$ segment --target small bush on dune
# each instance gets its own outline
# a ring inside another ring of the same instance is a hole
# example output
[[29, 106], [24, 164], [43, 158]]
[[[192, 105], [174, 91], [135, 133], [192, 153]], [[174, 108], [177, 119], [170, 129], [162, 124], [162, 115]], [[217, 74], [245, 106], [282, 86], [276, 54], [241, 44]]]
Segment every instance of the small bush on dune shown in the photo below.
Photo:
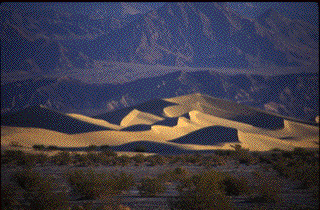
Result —
[[33, 144], [33, 149], [36, 150], [44, 150], [47, 148], [43, 145], [35, 144], [34, 146]]
[[156, 196], [164, 192], [166, 188], [165, 187], [161, 182], [159, 179], [155, 178], [145, 177], [147, 178], [142, 179], [140, 184], [138, 185], [138, 189], [141, 196], [147, 197], [151, 197]]
[[147, 152], [147, 147], [143, 145], [139, 145], [135, 147], [134, 151], [137, 152], [143, 152], [141, 153], [146, 152]]

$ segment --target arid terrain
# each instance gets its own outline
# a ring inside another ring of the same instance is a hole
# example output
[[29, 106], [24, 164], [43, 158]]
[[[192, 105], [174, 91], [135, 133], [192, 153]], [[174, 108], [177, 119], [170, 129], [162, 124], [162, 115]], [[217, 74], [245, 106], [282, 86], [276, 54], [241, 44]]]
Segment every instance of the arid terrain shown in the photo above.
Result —
[[[206, 209], [206, 191], [198, 195], [189, 184], [196, 180], [194, 187], [200, 191], [206, 189], [205, 183], [220, 186], [207, 192], [214, 209], [227, 208], [234, 209], [316, 209], [319, 203], [317, 199], [319, 182], [317, 177], [319, 173], [319, 123], [304, 121], [264, 111], [240, 104], [200, 94], [191, 94], [183, 96], [150, 101], [146, 103], [93, 117], [70, 113], [64, 114], [42, 107], [31, 107], [16, 113], [11, 113], [2, 117], [1, 141], [2, 153], [2, 183], [12, 187], [19, 187], [13, 192], [39, 192], [19, 179], [29, 179], [30, 183], [51, 177], [53, 185], [50, 192], [54, 194], [65, 193], [65, 200], [71, 208], [82, 205], [86, 209], [107, 209], [114, 204], [119, 209], [188, 209], [183, 203], [193, 202], [190, 197], [186, 196], [183, 189], [200, 201], [200, 209]], [[18, 201], [17, 208], [40, 208], [35, 197], [15, 196]], [[102, 186], [112, 187], [108, 190], [119, 189], [108, 196]], [[198, 186], [202, 179], [209, 180]], [[150, 189], [160, 190], [152, 193]], [[107, 177], [114, 180], [109, 183]], [[62, 209], [67, 207], [55, 206]], [[39, 178], [29, 178], [35, 176]]]

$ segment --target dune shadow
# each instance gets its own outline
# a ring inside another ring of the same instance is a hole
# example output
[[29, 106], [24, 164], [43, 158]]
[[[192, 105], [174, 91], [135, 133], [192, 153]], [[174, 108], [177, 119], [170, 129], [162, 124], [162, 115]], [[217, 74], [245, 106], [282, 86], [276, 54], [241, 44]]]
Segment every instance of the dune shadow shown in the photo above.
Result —
[[172, 142], [182, 144], [187, 144], [208, 145], [219, 145], [217, 144], [232, 142], [239, 143], [239, 141], [237, 133], [238, 133], [236, 129], [219, 126], [211, 126], [193, 132], [179, 138], [169, 141]]
[[142, 146], [146, 148], [146, 152], [150, 153], [165, 154], [180, 154], [185, 152], [185, 150], [179, 148], [174, 146], [168, 145], [164, 143], [160, 143], [147, 141], [135, 141], [137, 142], [132, 142], [125, 144], [124, 144], [117, 146], [112, 147], [113, 150], [118, 151], [135, 151], [136, 149], [137, 148]]
[[255, 114], [251, 115], [240, 115], [233, 118], [231, 119], [233, 120], [244, 123], [249, 124], [256, 127], [273, 130], [280, 129], [284, 128], [284, 119], [280, 117], [275, 116], [263, 113], [260, 113], [256, 112]]
[[112, 130], [112, 129], [92, 124], [78, 120], [60, 113], [44, 108], [39, 107], [30, 107], [18, 112], [8, 114], [1, 117], [1, 125], [6, 126], [25, 127], [40, 128], [59, 132], [69, 134], [73, 134], [90, 132], [97, 131], [108, 130]]
[[142, 112], [147, 112], [147, 113], [159, 116], [163, 116], [163, 109], [168, 106], [177, 105], [174, 103], [169, 102], [162, 100], [152, 100], [154, 101], [150, 101], [137, 105], [122, 109], [111, 112], [110, 112], [92, 117], [92, 118], [101, 119], [105, 120], [113, 124], [121, 125], [120, 124], [123, 118], [129, 114], [132, 110], [136, 109]]
[[150, 125], [138, 124], [140, 125], [135, 125], [131, 126], [121, 129], [121, 131], [132, 131], [134, 132], [139, 131], [144, 131], [151, 130], [151, 125]]

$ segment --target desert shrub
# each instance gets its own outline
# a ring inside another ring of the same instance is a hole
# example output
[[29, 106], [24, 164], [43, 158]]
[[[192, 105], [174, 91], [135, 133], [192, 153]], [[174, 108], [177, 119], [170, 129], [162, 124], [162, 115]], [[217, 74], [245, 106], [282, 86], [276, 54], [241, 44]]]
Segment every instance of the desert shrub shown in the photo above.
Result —
[[289, 151], [283, 152], [281, 158], [276, 159], [271, 162], [273, 167], [280, 175], [293, 180], [298, 180], [302, 182], [301, 187], [305, 188], [309, 188], [315, 186], [319, 186], [319, 159], [313, 156], [312, 151], [308, 151], [303, 149], [298, 148], [293, 151]]
[[18, 165], [24, 165], [25, 161], [25, 157], [26, 155], [23, 151], [19, 150], [6, 150], [2, 153], [1, 154], [1, 163], [4, 164], [10, 163], [14, 163]]
[[69, 204], [67, 194], [63, 192], [56, 193], [51, 191], [47, 191], [49, 192], [36, 192], [29, 201], [30, 203], [30, 207], [31, 209], [40, 210], [64, 210], [68, 208]]
[[170, 155], [172, 156], [167, 156], [168, 162], [170, 164], [174, 164], [180, 162], [182, 158], [178, 155], [173, 155], [175, 156]]
[[193, 164], [197, 164], [201, 162], [201, 155], [197, 154], [190, 154], [186, 155], [181, 156], [184, 158], [184, 162]]
[[147, 152], [147, 147], [143, 145], [137, 145], [134, 149], [135, 152]]
[[36, 154], [25, 153], [25, 157], [23, 165], [25, 166], [32, 167], [36, 165], [40, 160], [38, 157], [38, 155]]
[[168, 170], [158, 175], [158, 177], [162, 182], [171, 181], [178, 181], [178, 182], [185, 179], [186, 178], [190, 175], [190, 172], [187, 170], [181, 167], [178, 167], [173, 170]]
[[31, 147], [35, 150], [44, 150], [47, 148], [43, 145], [36, 144]]
[[244, 194], [247, 194], [249, 191], [248, 179], [247, 181], [246, 179], [241, 177], [237, 178], [232, 176], [226, 176], [222, 183], [224, 190], [228, 196], [236, 196]]
[[53, 192], [53, 187], [54, 183], [52, 177], [46, 176], [42, 176], [37, 172], [33, 171], [29, 169], [25, 169], [25, 170], [18, 172], [13, 176], [13, 180], [23, 189], [26, 191], [26, 197], [30, 204], [31, 209], [47, 210], [66, 209], [68, 205], [68, 199], [66, 193], [57, 193]]
[[52, 157], [53, 162], [57, 165], [66, 165], [70, 163], [71, 161], [71, 154], [70, 156], [69, 152], [63, 151], [64, 152], [60, 152]]
[[250, 154], [248, 149], [244, 149], [240, 146], [242, 145], [236, 145], [234, 146], [235, 150], [234, 153], [231, 155], [234, 159], [239, 160], [240, 163], [243, 164], [255, 164], [259, 162], [259, 158]]
[[145, 177], [147, 178], [143, 178], [138, 186], [138, 189], [141, 196], [147, 197], [151, 197], [156, 196], [162, 193], [166, 190], [165, 186], [161, 183], [160, 179], [156, 178]]
[[280, 199], [279, 194], [280, 196], [281, 188], [280, 184], [277, 179], [264, 175], [263, 174], [259, 172], [255, 172], [254, 176], [255, 175], [256, 176], [258, 184], [257, 189], [258, 196], [256, 199], [266, 202], [278, 202]]
[[135, 161], [135, 163], [139, 165], [140, 164], [144, 162], [145, 160], [145, 156], [141, 154], [139, 154], [134, 156], [131, 158], [131, 159]]
[[74, 164], [79, 164], [79, 166], [87, 166], [91, 164], [90, 160], [86, 154], [74, 154], [73, 156], [72, 154], [72, 159]]
[[209, 171], [204, 173], [192, 176], [192, 177], [183, 180], [178, 187], [179, 194], [180, 194], [178, 198], [169, 200], [169, 204], [172, 210], [173, 209], [232, 209], [232, 205], [229, 199], [225, 194], [222, 188], [221, 181], [225, 178], [224, 174], [213, 171]]
[[13, 209], [17, 206], [20, 205], [19, 198], [20, 196], [21, 198], [21, 193], [19, 193], [20, 188], [11, 183], [3, 184], [2, 182], [1, 187], [1, 209]]
[[147, 158], [147, 162], [148, 161], [150, 166], [163, 165], [167, 162], [167, 159], [165, 157], [158, 155], [154, 155], [156, 156], [150, 156]]
[[131, 161], [130, 157], [126, 155], [122, 155], [118, 157], [117, 158], [117, 159], [119, 163], [119, 165], [124, 166], [128, 165]]
[[128, 191], [131, 187], [135, 185], [134, 179], [132, 174], [127, 174], [122, 172], [118, 175], [111, 175], [112, 180], [114, 181], [114, 185], [116, 189], [116, 190], [121, 192], [124, 191]]
[[109, 157], [116, 157], [117, 155], [117, 154], [113, 149], [109, 148], [107, 149], [103, 149], [101, 153], [103, 155]]
[[86, 158], [90, 161], [89, 162], [96, 164], [100, 163], [102, 162], [102, 158], [104, 158], [99, 154], [95, 152], [88, 152], [86, 156], [88, 157]]
[[35, 155], [36, 161], [38, 163], [42, 165], [47, 162], [49, 161], [49, 159], [48, 155], [46, 155], [42, 153], [40, 154]]
[[25, 169], [21, 171], [20, 171], [15, 174], [14, 173], [13, 179], [20, 187], [26, 191], [30, 192], [39, 191], [41, 190], [43, 192], [52, 190], [52, 179], [49, 178], [51, 177], [46, 177], [46, 178], [42, 176], [37, 172], [30, 169]]
[[90, 170], [86, 173], [80, 170], [78, 170], [67, 174], [67, 180], [71, 186], [85, 198], [92, 199], [108, 197], [119, 194], [124, 190], [128, 190], [133, 184], [133, 178], [129, 175], [124, 174], [116, 175], [109, 175], [97, 173], [93, 172], [95, 171]]
[[96, 151], [100, 148], [99, 147], [95, 145], [89, 145], [86, 149], [87, 152]]

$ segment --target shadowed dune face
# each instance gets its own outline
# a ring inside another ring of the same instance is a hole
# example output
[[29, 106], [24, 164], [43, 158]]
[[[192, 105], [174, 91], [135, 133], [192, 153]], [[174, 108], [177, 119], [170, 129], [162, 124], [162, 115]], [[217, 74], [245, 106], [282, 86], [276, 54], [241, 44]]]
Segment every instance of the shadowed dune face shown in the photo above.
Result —
[[135, 125], [127, 127], [126, 127], [120, 130], [123, 131], [146, 131], [151, 129], [151, 125]]
[[236, 117], [231, 120], [233, 120], [251, 125], [256, 127], [273, 130], [280, 129], [284, 128], [284, 119], [283, 119], [279, 117], [257, 112], [257, 113], [252, 116], [236, 116]]
[[73, 118], [60, 113], [43, 108], [39, 107], [31, 107], [19, 112], [10, 114], [5, 116], [1, 117], [1, 125], [5, 126], [24, 127], [42, 128], [45, 129], [69, 134], [73, 134], [89, 132], [107, 130], [112, 130], [105, 127], [99, 126], [92, 124], [80, 121]]
[[196, 150], [184, 149], [174, 145], [170, 145], [165, 143], [161, 143], [148, 141], [135, 141], [137, 142], [132, 142], [125, 144], [117, 146], [112, 147], [113, 150], [120, 151], [133, 151], [138, 147], [142, 146], [146, 148], [146, 152], [150, 153], [163, 154], [184, 154], [197, 152], [198, 153], [209, 153], [215, 151], [213, 150]]
[[210, 127], [204, 128], [193, 132], [174, 140], [170, 141], [175, 143], [182, 144], [189, 144], [208, 145], [215, 145], [223, 143], [239, 143], [237, 131], [236, 129], [219, 126], [212, 126]]

